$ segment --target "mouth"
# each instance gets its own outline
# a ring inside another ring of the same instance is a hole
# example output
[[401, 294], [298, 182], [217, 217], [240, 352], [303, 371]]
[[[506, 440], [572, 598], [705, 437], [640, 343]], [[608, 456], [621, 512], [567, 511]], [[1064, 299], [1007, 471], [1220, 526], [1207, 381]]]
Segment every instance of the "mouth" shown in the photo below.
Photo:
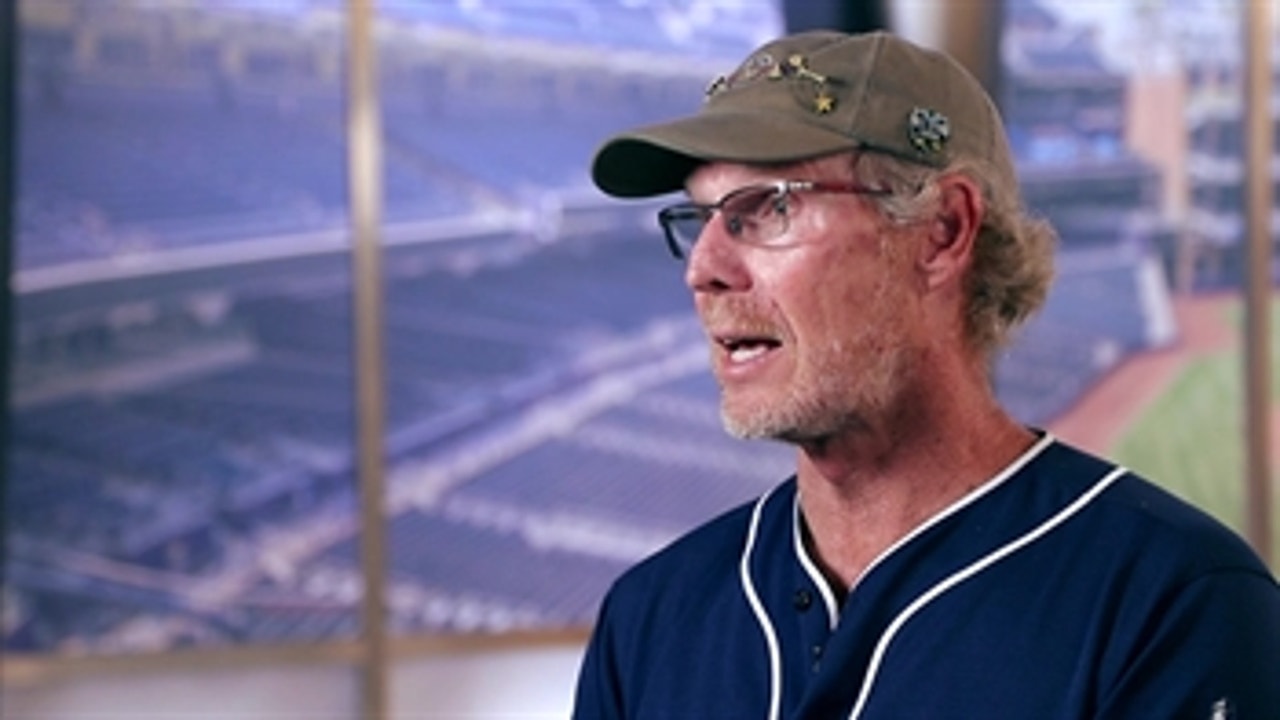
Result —
[[716, 344], [724, 351], [731, 364], [744, 364], [760, 358], [781, 346], [781, 342], [775, 338], [766, 336], [744, 335], [727, 335], [715, 337]]

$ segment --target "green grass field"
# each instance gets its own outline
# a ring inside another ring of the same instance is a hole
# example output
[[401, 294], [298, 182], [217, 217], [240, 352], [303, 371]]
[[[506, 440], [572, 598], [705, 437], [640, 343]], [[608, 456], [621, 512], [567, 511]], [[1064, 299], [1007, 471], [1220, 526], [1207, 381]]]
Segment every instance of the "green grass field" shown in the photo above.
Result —
[[[1243, 350], [1238, 347], [1198, 358], [1185, 367], [1166, 393], [1153, 403], [1111, 449], [1116, 460], [1204, 509], [1243, 534], [1245, 487], [1245, 441], [1243, 429]], [[1276, 379], [1280, 370], [1280, 322], [1277, 318], [1280, 303], [1272, 303], [1272, 404], [1280, 394]], [[1272, 557], [1274, 566], [1280, 557], [1280, 491], [1273, 466]], [[1224, 322], [1240, 324], [1241, 313], [1238, 301], [1227, 308]]]

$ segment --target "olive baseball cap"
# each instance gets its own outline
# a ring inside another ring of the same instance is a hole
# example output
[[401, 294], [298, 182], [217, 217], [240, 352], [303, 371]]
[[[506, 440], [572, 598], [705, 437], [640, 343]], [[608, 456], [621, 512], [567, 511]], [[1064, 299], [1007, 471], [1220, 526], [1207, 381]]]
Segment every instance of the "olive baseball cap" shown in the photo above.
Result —
[[761, 164], [797, 162], [837, 152], [864, 149], [931, 166], [943, 168], [959, 156], [988, 161], [1000, 179], [1012, 186], [1016, 176], [1003, 124], [994, 103], [978, 81], [953, 58], [884, 32], [851, 35], [828, 31], [812, 31], [780, 38], [758, 48], [731, 74], [714, 79], [700, 108], [691, 116], [622, 133], [606, 141], [595, 154], [592, 178], [601, 190], [616, 197], [641, 198], [681, 190], [691, 171], [709, 161]]

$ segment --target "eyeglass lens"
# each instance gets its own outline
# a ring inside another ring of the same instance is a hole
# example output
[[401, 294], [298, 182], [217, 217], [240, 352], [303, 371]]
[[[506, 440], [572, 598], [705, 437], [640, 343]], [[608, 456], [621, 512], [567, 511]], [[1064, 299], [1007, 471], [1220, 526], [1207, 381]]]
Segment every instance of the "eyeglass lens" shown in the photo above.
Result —
[[689, 205], [670, 209], [663, 214], [662, 220], [667, 232], [672, 251], [678, 258], [685, 258], [717, 210], [720, 212], [726, 231], [735, 238], [759, 232], [771, 221], [785, 215], [785, 190], [772, 186], [742, 188], [731, 193], [714, 205], [708, 206]]

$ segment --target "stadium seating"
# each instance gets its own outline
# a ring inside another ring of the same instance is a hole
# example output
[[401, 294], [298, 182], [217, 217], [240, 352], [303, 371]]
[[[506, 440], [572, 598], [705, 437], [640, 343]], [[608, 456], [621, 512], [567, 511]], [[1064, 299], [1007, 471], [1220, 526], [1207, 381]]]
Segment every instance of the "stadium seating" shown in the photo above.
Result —
[[1153, 310], [1142, 296], [1139, 277], [1139, 261], [1125, 247], [1101, 251], [1091, 250], [1077, 254], [1084, 262], [1074, 261], [1070, 252], [1059, 258], [1059, 272], [1044, 308], [1018, 336], [1016, 342], [1002, 355], [995, 374], [996, 391], [1017, 417], [1030, 424], [1045, 424], [1067, 410], [1092, 385], [1126, 356], [1154, 347], [1159, 340], [1153, 332]]
[[[86, 259], [344, 226], [347, 217], [346, 162], [341, 109], [335, 98], [302, 100], [277, 105], [247, 98], [227, 107], [207, 92], [150, 88], [128, 89], [81, 86], [68, 91], [59, 105], [23, 102], [17, 189], [18, 267], [29, 268]], [[386, 216], [390, 221], [464, 214], [473, 206], [472, 200], [392, 154], [386, 159]]]
[[[621, 569], [698, 520], [757, 494], [791, 472], [790, 450], [779, 445], [738, 443], [720, 430], [714, 382], [697, 362], [705, 352], [681, 276], [653, 224], [637, 228], [633, 208], [594, 197], [586, 204], [604, 220], [572, 238], [502, 230], [502, 253], [467, 237], [413, 238], [418, 244], [466, 248], [468, 262], [388, 263], [383, 295], [392, 619], [400, 632], [489, 631], [586, 623], [605, 587]], [[244, 358], [199, 373], [24, 404], [13, 415], [9, 505], [20, 617], [7, 628], [5, 648], [38, 651], [127, 647], [122, 629], [141, 620], [161, 645], [324, 639], [355, 633], [359, 576], [356, 546], [351, 273], [321, 274], [299, 259], [262, 285], [226, 284], [227, 312], [252, 340]], [[348, 218], [339, 94], [216, 92], [206, 85], [114, 86], [72, 81], [51, 98], [32, 93], [23, 98], [18, 191], [18, 267], [27, 270], [342, 227]], [[438, 96], [421, 97], [420, 79], [389, 75], [384, 112], [387, 220], [393, 222], [479, 217], [544, 198], [582, 197], [588, 159], [597, 142], [617, 128], [684, 111], [697, 103], [702, 84], [683, 76], [659, 84], [625, 73], [610, 77], [595, 66], [533, 73], [532, 101], [518, 87], [463, 83]], [[1135, 285], [1136, 264], [1119, 250], [1105, 262], [1067, 262], [1047, 307], [996, 367], [996, 390], [1021, 420], [1041, 425], [1065, 409], [1120, 357], [1148, 346], [1150, 322]], [[707, 5], [705, 16], [685, 17], [663, 2], [577, 0], [563, 3], [385, 3], [393, 19], [588, 46], [598, 43], [709, 58], [739, 55], [762, 18]], [[102, 336], [116, 332], [97, 289], [63, 288], [73, 319], [99, 312]], [[237, 588], [217, 608], [198, 606], [176, 588], [200, 583]], [[306, 0], [274, 5], [240, 0], [236, 12], [301, 13], [320, 7]], [[96, 555], [129, 572], [91, 574], [65, 559]], [[553, 103], [539, 93], [564, 84], [574, 102]], [[133, 571], [175, 587], [131, 581]], [[41, 52], [70, 52], [47, 42]]]

